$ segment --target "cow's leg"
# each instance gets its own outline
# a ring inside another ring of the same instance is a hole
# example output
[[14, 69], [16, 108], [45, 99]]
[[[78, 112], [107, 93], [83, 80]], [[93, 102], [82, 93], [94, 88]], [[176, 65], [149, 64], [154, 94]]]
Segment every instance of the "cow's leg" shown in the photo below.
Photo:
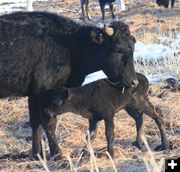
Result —
[[142, 116], [143, 114], [138, 111], [138, 110], [133, 107], [129, 106], [128, 105], [125, 109], [130, 116], [135, 120], [137, 133], [136, 142], [136, 146], [140, 149], [141, 149], [143, 144], [142, 139], [142, 137], [141, 137], [143, 133], [143, 126], [142, 128], [143, 124], [143, 116]]
[[105, 133], [107, 140], [108, 147], [108, 151], [112, 158], [114, 157], [114, 149], [113, 151], [114, 143], [114, 125], [113, 118], [112, 114], [107, 116], [109, 116], [109, 118], [105, 119]]
[[169, 141], [168, 141], [166, 133], [165, 128], [164, 120], [162, 119], [163, 115], [160, 109], [155, 107], [151, 104], [147, 98], [141, 100], [140, 99], [138, 103], [138, 107], [137, 109], [143, 112], [153, 119], [154, 119], [156, 124], [157, 124], [158, 127], [160, 132], [162, 145], [159, 146], [155, 149], [157, 150], [161, 150], [168, 149], [169, 147]]
[[29, 97], [28, 100], [29, 110], [30, 120], [32, 131], [32, 145], [33, 155], [36, 157], [37, 154], [40, 154], [42, 157], [42, 152], [41, 137], [41, 133], [42, 127], [40, 118], [39, 109], [38, 98], [35, 96], [31, 97]]
[[113, 6], [112, 2], [111, 4], [110, 2], [109, 6], [113, 20], [115, 18]]
[[56, 116], [48, 116], [43, 113], [42, 112], [41, 118], [42, 124], [47, 136], [49, 144], [50, 149], [51, 157], [55, 157], [53, 158], [56, 160], [62, 159], [61, 153], [58, 145], [55, 133], [56, 129], [56, 126], [57, 120]]
[[88, 20], [92, 20], [91, 19], [89, 12], [89, 0], [86, 0], [85, 7], [86, 12]]

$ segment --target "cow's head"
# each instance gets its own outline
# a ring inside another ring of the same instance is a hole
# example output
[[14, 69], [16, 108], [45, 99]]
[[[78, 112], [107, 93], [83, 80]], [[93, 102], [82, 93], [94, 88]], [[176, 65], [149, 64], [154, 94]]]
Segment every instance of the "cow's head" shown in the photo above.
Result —
[[133, 54], [134, 50], [135, 39], [130, 33], [129, 29], [127, 25], [121, 22], [114, 22], [109, 27], [105, 26], [102, 33], [100, 34], [101, 38], [98, 38], [98, 36], [94, 37], [97, 42], [102, 45], [102, 49], [103, 53], [101, 53], [101, 61], [103, 64], [102, 68], [104, 72], [108, 77], [111, 82], [116, 83], [120, 85], [130, 87], [137, 86], [138, 82], [135, 71], [134, 64]]

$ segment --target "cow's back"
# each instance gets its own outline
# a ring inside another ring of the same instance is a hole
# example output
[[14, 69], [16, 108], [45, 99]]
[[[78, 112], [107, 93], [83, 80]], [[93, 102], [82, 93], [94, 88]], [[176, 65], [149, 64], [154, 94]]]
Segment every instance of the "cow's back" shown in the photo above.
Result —
[[[63, 47], [56, 40], [56, 36], [60, 33], [56, 31], [60, 28], [56, 25], [61, 25], [61, 21], [56, 15], [52, 15], [44, 13], [13, 13], [15, 14], [1, 16], [0, 20], [0, 76], [1, 89], [0, 90], [0, 97], [6, 97], [12, 95], [23, 96], [35, 93], [45, 89], [55, 88], [57, 86], [63, 85], [70, 73], [69, 51]], [[68, 22], [70, 21], [62, 18], [62, 24], [64, 20]]]

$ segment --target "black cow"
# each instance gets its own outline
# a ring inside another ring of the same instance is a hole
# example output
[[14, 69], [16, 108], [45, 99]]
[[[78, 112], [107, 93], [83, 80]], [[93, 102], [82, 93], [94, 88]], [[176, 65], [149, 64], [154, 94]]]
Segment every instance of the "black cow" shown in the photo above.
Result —
[[[99, 2], [101, 10], [102, 16], [102, 20], [106, 19], [105, 18], [105, 5], [108, 4], [112, 15], [112, 18], [115, 18], [113, 6], [113, 2], [114, 4], [115, 0], [99, 0]], [[89, 13], [89, 0], [80, 0], [81, 4], [82, 12], [83, 20], [85, 20], [85, 12], [89, 21], [91, 19]]]
[[[128, 113], [131, 116], [135, 119], [137, 132], [136, 144], [140, 149], [142, 146], [142, 128], [143, 120], [142, 116], [144, 112], [153, 119], [156, 123], [160, 131], [162, 144], [155, 149], [168, 149], [169, 145], [162, 117], [163, 117], [161, 110], [150, 103], [147, 97], [147, 93], [149, 86], [147, 78], [143, 75], [138, 73], [137, 75], [139, 83], [136, 88], [118, 88], [111, 83], [106, 80], [100, 80], [86, 85], [82, 87], [77, 88], [69, 89], [64, 88], [57, 91], [53, 90], [49, 90], [47, 98], [45, 98], [44, 106], [47, 116], [55, 116], [67, 112], [72, 112], [80, 115], [84, 117], [89, 119], [90, 138], [94, 141], [95, 132], [98, 121], [104, 120], [106, 132], [105, 130], [108, 146], [108, 150], [111, 156], [114, 156], [113, 146], [114, 138], [114, 125], [113, 118], [115, 113], [124, 108]], [[51, 100], [50, 103], [45, 100]], [[46, 123], [47, 117], [46, 119], [44, 123]]]
[[55, 138], [56, 117], [51, 117], [45, 127], [41, 124], [41, 119], [45, 113], [39, 108], [41, 105], [41, 98], [38, 96], [45, 93], [48, 89], [58, 89], [63, 86], [70, 87], [75, 87], [81, 85], [86, 75], [96, 71], [102, 69], [112, 82], [119, 86], [137, 86], [138, 82], [137, 80], [133, 62], [133, 55], [135, 39], [130, 33], [127, 25], [121, 22], [113, 22], [110, 26], [103, 29], [87, 25], [80, 25], [67, 18], [44, 12], [18, 12], [7, 15], [0, 16], [0, 84], [1, 82], [0, 97], [2, 98], [10, 96], [28, 96], [29, 109], [33, 138], [33, 154], [42, 153], [41, 144], [41, 133], [42, 127], [45, 128], [50, 147], [50, 151], [52, 156], [60, 152], [59, 148]]
[[[165, 6], [163, 7], [168, 8], [170, 1], [170, 0], [156, 0], [156, 3], [160, 6]], [[175, 3], [175, 0], [171, 0], [171, 4], [171, 8], [173, 8]]]

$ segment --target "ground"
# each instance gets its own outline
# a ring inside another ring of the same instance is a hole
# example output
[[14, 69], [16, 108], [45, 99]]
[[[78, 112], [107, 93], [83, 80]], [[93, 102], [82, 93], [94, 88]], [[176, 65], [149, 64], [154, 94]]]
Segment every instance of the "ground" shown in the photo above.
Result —
[[[30, 127], [28, 123], [29, 119], [28, 115], [27, 98], [9, 98], [0, 100], [0, 157], [10, 154], [10, 158], [5, 158], [0, 160], [0, 171], [35, 171], [39, 170], [62, 171], [89, 171], [95, 168], [99, 168], [99, 171], [116, 171], [120, 172], [139, 171], [157, 171], [156, 164], [163, 172], [164, 166], [164, 162], [163, 158], [180, 156], [180, 108], [179, 104], [180, 100], [180, 93], [178, 89], [175, 91], [163, 88], [168, 84], [163, 81], [155, 84], [150, 85], [149, 98], [152, 103], [163, 110], [164, 118], [167, 123], [166, 127], [169, 140], [171, 141], [173, 149], [168, 151], [152, 152], [147, 151], [145, 147], [140, 150], [131, 144], [135, 140], [136, 134], [134, 121], [123, 111], [117, 112], [115, 119], [115, 158], [111, 161], [105, 154], [105, 150], [101, 148], [106, 147], [106, 142], [104, 134], [104, 125], [102, 121], [98, 126], [97, 135], [93, 144], [94, 152], [97, 153], [97, 158], [92, 158], [88, 161], [80, 158], [82, 149], [86, 141], [87, 120], [73, 114], [67, 113], [58, 117], [58, 124], [56, 133], [59, 145], [62, 151], [64, 159], [56, 162], [50, 160], [46, 161], [34, 161], [30, 158], [17, 158], [13, 159], [11, 155], [23, 154], [31, 155], [31, 144], [32, 140]], [[152, 42], [159, 36], [160, 32], [166, 35], [170, 34], [177, 34], [180, 30], [180, 2], [176, 2], [174, 10], [166, 9], [158, 7], [155, 2], [150, 0], [149, 2], [144, 1], [140, 3], [128, 3], [131, 1], [126, 1], [127, 5], [127, 11], [118, 14], [118, 18], [125, 22], [129, 25], [133, 35], [140, 41], [147, 42]], [[67, 16], [77, 20], [81, 15], [79, 0], [52, 0], [44, 2], [34, 2], [34, 10], [55, 12], [61, 15]], [[160, 144], [160, 136], [157, 127], [151, 119], [145, 115], [144, 130], [147, 140], [151, 149]], [[91, 3], [91, 17], [94, 24], [102, 23], [100, 10], [97, 1], [93, 0]], [[49, 150], [45, 134], [42, 140], [47, 158], [49, 158]], [[110, 22], [111, 18], [107, 8], [106, 18], [106, 22]], [[118, 12], [116, 5], [115, 10], [116, 16]], [[101, 151], [104, 155], [99, 157]], [[156, 163], [154, 163], [153, 158], [155, 159]]]

